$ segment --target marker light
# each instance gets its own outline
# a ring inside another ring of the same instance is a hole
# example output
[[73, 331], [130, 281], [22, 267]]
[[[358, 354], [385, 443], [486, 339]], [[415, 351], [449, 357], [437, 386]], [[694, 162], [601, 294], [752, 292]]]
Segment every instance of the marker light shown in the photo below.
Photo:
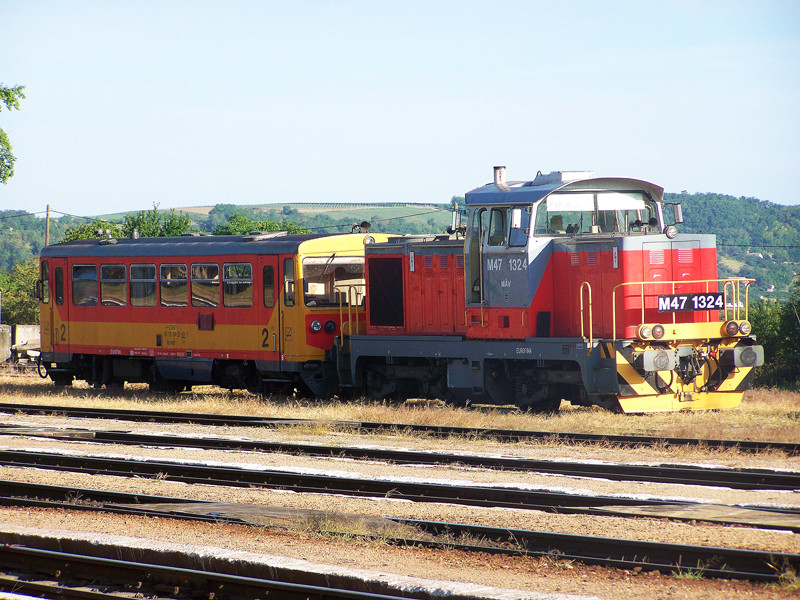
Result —
[[647, 325], [642, 325], [641, 327], [640, 325], [638, 332], [638, 336], [642, 339], [646, 339], [650, 337], [651, 337], [652, 331], [651, 327]]
[[662, 339], [665, 333], [665, 330], [663, 326], [659, 324], [652, 326], [652, 334], [655, 339]]
[[677, 228], [673, 225], [670, 225], [665, 228], [664, 232], [666, 236], [670, 239], [674, 239], [677, 236], [678, 232]]
[[336, 329], [336, 325], [334, 321], [330, 320], [329, 320], [325, 322], [324, 328], [327, 333], [333, 333]]
[[747, 321], [744, 321], [739, 324], [739, 330], [741, 334], [745, 335], [749, 335], [751, 332], [752, 328], [751, 324]]
[[734, 321], [728, 321], [725, 325], [725, 331], [728, 336], [736, 336], [739, 332], [739, 328], [738, 324]]
[[322, 330], [322, 325], [319, 320], [314, 320], [313, 322], [312, 320], [310, 327], [313, 332], [318, 332]]

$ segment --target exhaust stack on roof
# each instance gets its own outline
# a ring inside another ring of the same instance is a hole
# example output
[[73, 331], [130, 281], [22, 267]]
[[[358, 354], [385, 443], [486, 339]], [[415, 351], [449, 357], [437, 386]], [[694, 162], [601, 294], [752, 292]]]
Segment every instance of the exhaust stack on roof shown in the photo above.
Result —
[[509, 190], [508, 186], [506, 182], [506, 166], [494, 166], [494, 184], [499, 188], [503, 190]]

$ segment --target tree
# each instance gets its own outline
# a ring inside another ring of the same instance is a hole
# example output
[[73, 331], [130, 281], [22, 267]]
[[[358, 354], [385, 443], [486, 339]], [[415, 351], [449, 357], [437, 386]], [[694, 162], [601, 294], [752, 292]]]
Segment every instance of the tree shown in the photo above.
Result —
[[230, 217], [227, 224], [216, 228], [213, 233], [215, 235], [246, 235], [254, 231], [269, 232], [286, 231], [289, 233], [309, 233], [309, 229], [303, 227], [292, 221], [275, 221], [271, 220], [255, 221], [241, 213], [237, 213]]
[[179, 236], [190, 231], [192, 227], [191, 219], [184, 213], [176, 213], [174, 208], [167, 212], [158, 212], [158, 204], [154, 203], [151, 211], [140, 211], [135, 215], [125, 215], [122, 226], [123, 236], [129, 237], [136, 229], [141, 237], [166, 237]]
[[[0, 180], [4, 185], [14, 174], [14, 164], [16, 159], [13, 154], [11, 145], [7, 135], [4, 130], [0, 129]], [[0, 83], [0, 103], [4, 104], [7, 110], [20, 109], [19, 101], [26, 98], [23, 91], [25, 86], [5, 87]], [[0, 106], [0, 111], [2, 111], [2, 106]]]
[[62, 241], [66, 242], [84, 239], [93, 239], [101, 237], [122, 237], [124, 233], [121, 225], [117, 223], [113, 223], [105, 221], [97, 220], [91, 223], [85, 223], [68, 228], [65, 232]]
[[39, 313], [39, 307], [38, 302], [33, 293], [39, 270], [39, 260], [35, 257], [30, 257], [29, 259], [16, 265], [11, 273], [3, 273], [0, 277], [0, 290], [2, 290], [2, 322], [9, 324], [29, 324], [38, 323]]
[[66, 230], [62, 241], [69, 241], [107, 237], [130, 237], [134, 230], [138, 231], [139, 237], [164, 237], [179, 236], [190, 231], [192, 226], [189, 216], [184, 213], [176, 213], [173, 208], [168, 212], [158, 212], [158, 205], [154, 203], [152, 211], [140, 211], [134, 215], [125, 215], [123, 223], [119, 223], [97, 220], [92, 223], [87, 223], [75, 226]]

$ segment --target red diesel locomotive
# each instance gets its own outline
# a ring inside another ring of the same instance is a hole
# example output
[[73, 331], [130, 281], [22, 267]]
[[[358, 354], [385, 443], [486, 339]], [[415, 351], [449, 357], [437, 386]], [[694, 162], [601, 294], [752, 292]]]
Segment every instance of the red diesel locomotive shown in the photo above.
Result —
[[[462, 403], [515, 405], [537, 411], [554, 411], [562, 401], [632, 412], [710, 409], [737, 406], [752, 377], [752, 368], [763, 363], [763, 350], [750, 334], [747, 309], [749, 279], [718, 279], [714, 235], [683, 235], [665, 223], [663, 189], [643, 180], [597, 177], [587, 172], [555, 172], [526, 181], [506, 182], [504, 168], [497, 167], [493, 182], [466, 193], [467, 223], [446, 235], [424, 237], [351, 235], [211, 237], [129, 240], [94, 240], [50, 246], [42, 251], [42, 366], [58, 384], [82, 378], [97, 385], [147, 380], [154, 388], [180, 389], [198, 382], [269, 392], [296, 388], [319, 397], [349, 390], [376, 398], [432, 397]], [[680, 206], [673, 206], [673, 221], [680, 223]], [[246, 301], [234, 299], [238, 290], [245, 291]], [[149, 298], [149, 309], [140, 303], [142, 293]]]

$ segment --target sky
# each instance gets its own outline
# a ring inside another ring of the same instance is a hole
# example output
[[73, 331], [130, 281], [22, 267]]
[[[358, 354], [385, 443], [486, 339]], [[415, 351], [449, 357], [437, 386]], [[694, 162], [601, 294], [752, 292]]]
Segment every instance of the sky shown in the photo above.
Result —
[[8, 135], [17, 157], [16, 175], [0, 188], [0, 210], [52, 211], [82, 216], [158, 208], [298, 202], [445, 202], [491, 180], [493, 165], [506, 165], [509, 180], [530, 180], [540, 171], [591, 170], [601, 175], [648, 179], [671, 192], [715, 192], [791, 204], [800, 203], [794, 188], [800, 162], [800, 3], [795, 0], [560, 1], [340, 1], [0, 0], [0, 85], [26, 85], [21, 111], [0, 111], [0, 126]]

